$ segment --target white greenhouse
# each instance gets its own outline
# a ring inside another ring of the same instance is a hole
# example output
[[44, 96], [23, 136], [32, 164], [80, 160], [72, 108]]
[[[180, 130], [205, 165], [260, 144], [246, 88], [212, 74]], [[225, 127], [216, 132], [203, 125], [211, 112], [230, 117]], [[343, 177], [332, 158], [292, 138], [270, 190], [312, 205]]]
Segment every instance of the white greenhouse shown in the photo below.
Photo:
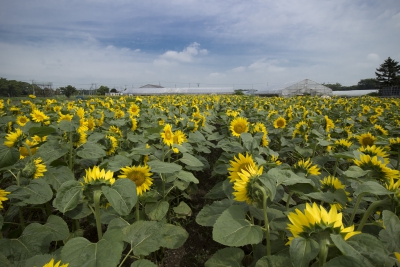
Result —
[[332, 96], [332, 89], [309, 79], [304, 79], [303, 81], [297, 82], [285, 87], [270, 89], [265, 91], [261, 90], [255, 94], [262, 95], [266, 95], [273, 94], [286, 97], [295, 96], [307, 95], [316, 96]]
[[194, 87], [172, 88], [166, 88], [160, 87], [156, 88], [144, 87], [142, 88], [134, 88], [128, 89], [124, 91], [124, 95], [157, 95], [180, 94], [234, 94], [234, 90], [233, 87]]

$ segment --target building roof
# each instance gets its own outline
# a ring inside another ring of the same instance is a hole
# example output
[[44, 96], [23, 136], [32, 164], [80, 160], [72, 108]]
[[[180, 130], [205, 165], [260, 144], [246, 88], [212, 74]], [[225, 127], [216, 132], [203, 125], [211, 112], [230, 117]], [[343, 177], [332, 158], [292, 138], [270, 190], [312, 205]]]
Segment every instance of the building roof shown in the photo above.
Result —
[[139, 87], [142, 88], [165, 88], [159, 85], [147, 84], [146, 84], [146, 85]]

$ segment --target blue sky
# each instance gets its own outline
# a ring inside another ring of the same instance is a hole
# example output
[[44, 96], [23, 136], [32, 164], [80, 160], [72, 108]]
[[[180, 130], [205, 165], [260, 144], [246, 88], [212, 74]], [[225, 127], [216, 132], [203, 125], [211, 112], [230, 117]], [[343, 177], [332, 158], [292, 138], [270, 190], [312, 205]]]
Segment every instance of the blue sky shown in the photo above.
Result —
[[54, 88], [70, 84], [79, 88], [89, 88], [92, 83], [118, 88], [139, 86], [149, 83], [161, 84], [166, 87], [186, 87], [198, 83], [202, 86], [232, 86], [236, 89], [242, 88], [271, 89], [308, 78], [320, 83], [339, 83], [352, 86], [362, 79], [375, 77], [375, 70], [388, 56], [400, 62], [400, 6], [397, 0], [364, 1], [354, 0], [337, 0], [333, 1], [313, 0], [168, 0], [129, 1], [125, 0], [23, 0], [13, 1], [3, 0], [0, 4], [0, 77], [20, 80], [53, 82]]

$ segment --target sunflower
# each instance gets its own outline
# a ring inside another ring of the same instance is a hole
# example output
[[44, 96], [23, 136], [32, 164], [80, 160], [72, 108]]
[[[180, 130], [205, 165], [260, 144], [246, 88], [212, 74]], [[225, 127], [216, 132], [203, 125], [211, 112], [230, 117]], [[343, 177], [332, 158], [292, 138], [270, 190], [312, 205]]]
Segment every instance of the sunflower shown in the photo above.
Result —
[[135, 131], [137, 129], [137, 125], [138, 123], [136, 119], [137, 118], [130, 117], [131, 121], [131, 131]]
[[36, 97], [36, 96], [32, 94], [31, 93], [28, 97], [32, 99], [35, 99]]
[[55, 261], [54, 258], [53, 258], [50, 260], [51, 261], [42, 266], [45, 267], [68, 267], [69, 265], [69, 263], [64, 264], [60, 265], [61, 264], [61, 260], [56, 263], [53, 262]]
[[122, 110], [118, 109], [114, 112], [114, 118], [119, 119], [124, 117], [125, 115], [125, 114]]
[[31, 139], [33, 140], [26, 139], [25, 143], [29, 146], [30, 152], [31, 153], [29, 153], [28, 149], [24, 146], [19, 147], [20, 157], [20, 159], [22, 159], [30, 155], [34, 155], [36, 153], [37, 149], [38, 148], [33, 146], [36, 146], [39, 142], [34, 138]]
[[276, 119], [273, 124], [275, 128], [280, 128], [282, 129], [286, 127], [286, 122], [285, 118], [281, 117], [280, 117]]
[[132, 116], [137, 116], [139, 114], [140, 110], [140, 109], [136, 104], [132, 104], [129, 108], [128, 111], [131, 115]]
[[377, 179], [387, 180], [394, 179], [398, 179], [400, 174], [400, 172], [397, 170], [392, 169], [386, 166], [383, 159], [382, 160], [377, 157], [379, 156], [374, 156], [366, 155], [362, 154], [361, 156], [360, 154], [360, 159], [355, 159], [353, 160], [355, 164], [364, 170], [368, 170], [371, 171], [371, 176]]
[[332, 120], [326, 115], [324, 116], [325, 120], [325, 130], [328, 134], [332, 129], [334, 129], [335, 126]]
[[360, 134], [362, 135], [358, 136], [358, 140], [361, 146], [370, 146], [374, 145], [376, 139], [372, 134], [368, 132], [369, 133]]
[[173, 133], [173, 142], [174, 144], [178, 144], [180, 145], [185, 142], [187, 141], [187, 139], [185, 133], [180, 130], [178, 130]]
[[112, 185], [115, 181], [114, 177], [113, 179], [114, 172], [110, 171], [110, 170], [106, 172], [105, 169], [100, 169], [100, 167], [98, 166], [93, 166], [93, 169], [89, 168], [85, 170], [85, 176], [83, 177], [85, 185], [86, 184], [93, 184], [104, 183]]
[[121, 168], [122, 174], [117, 177], [122, 178], [127, 178], [135, 182], [136, 186], [136, 191], [138, 196], [142, 195], [145, 192], [149, 190], [153, 182], [153, 180], [151, 177], [152, 173], [150, 171], [150, 167], [146, 165], [144, 166], [138, 165], [140, 166], [134, 166]]
[[25, 137], [21, 129], [17, 128], [15, 132], [12, 132], [6, 135], [5, 137], [6, 141], [4, 141], [4, 145], [10, 148], [15, 146], [17, 144], [15, 143], [20, 143], [24, 138]]
[[255, 193], [258, 189], [254, 188], [254, 183], [257, 183], [257, 178], [263, 173], [263, 168], [256, 168], [249, 166], [248, 168], [244, 169], [237, 173], [239, 178], [234, 181], [233, 188], [236, 192], [233, 192], [234, 197], [235, 200], [248, 203], [248, 204], [252, 204], [253, 202], [258, 201], [258, 197]]
[[384, 164], [388, 164], [389, 162], [389, 155], [380, 147], [378, 147], [375, 145], [371, 146], [361, 147], [357, 150], [364, 154], [372, 156], [377, 156], [382, 158], [384, 162]]
[[331, 206], [329, 213], [328, 213], [323, 206], [319, 206], [314, 202], [312, 206], [308, 203], [306, 203], [306, 207], [303, 213], [298, 209], [295, 210], [295, 212], [289, 212], [288, 218], [292, 224], [288, 224], [288, 229], [293, 236], [289, 237], [289, 241], [285, 244], [289, 246], [292, 240], [297, 237], [302, 237], [307, 239], [327, 230], [332, 233], [339, 234], [343, 236], [345, 240], [346, 240], [355, 235], [362, 232], [354, 231], [354, 225], [349, 227], [345, 228], [342, 221], [342, 213], [337, 212], [336, 206]]
[[312, 165], [312, 163], [310, 159], [309, 159], [306, 161], [303, 160], [303, 159], [294, 164], [293, 167], [296, 173], [297, 172], [305, 172], [306, 174], [306, 176], [311, 175], [318, 175], [321, 173], [320, 170], [317, 165]]
[[246, 132], [248, 132], [249, 124], [247, 118], [240, 117], [235, 119], [230, 123], [230, 129], [232, 133], [232, 135], [236, 137], [240, 137], [240, 134]]
[[174, 135], [172, 131], [172, 128], [170, 124], [166, 124], [163, 129], [163, 132], [160, 134], [163, 140], [164, 144], [169, 145], [167, 146], [172, 146], [174, 141]]
[[383, 135], [387, 135], [386, 136], [389, 134], [388, 130], [385, 129], [381, 126], [376, 124], [375, 123], [374, 128]]
[[395, 196], [400, 200], [400, 179], [398, 179], [395, 183], [395, 179], [391, 178], [389, 184], [387, 181], [386, 184], [386, 188], [390, 191], [394, 192]]
[[44, 173], [47, 171], [46, 166], [43, 162], [41, 158], [38, 158], [31, 161], [25, 165], [24, 169], [22, 171], [22, 175], [27, 178], [32, 179], [37, 179], [44, 176]]
[[86, 143], [87, 141], [87, 135], [85, 129], [86, 128], [79, 127], [76, 132], [75, 131], [72, 135], [72, 139], [73, 145], [74, 147], [78, 147]]
[[108, 130], [108, 131], [117, 135], [120, 137], [122, 137], [122, 132], [119, 127], [115, 126], [110, 126]]
[[242, 170], [246, 170], [251, 167], [255, 169], [256, 169], [256, 165], [252, 157], [252, 156], [247, 153], [246, 152], [246, 156], [243, 156], [240, 152], [237, 159], [236, 155], [234, 158], [235, 159], [230, 161], [230, 168], [228, 168], [229, 174], [228, 178], [229, 178], [231, 182], [233, 182], [237, 179], [239, 179], [239, 177], [238, 173], [242, 172]]
[[8, 192], [2, 189], [0, 189], [0, 210], [4, 208], [2, 202], [8, 200], [8, 198], [6, 196], [11, 193], [9, 192]]
[[[345, 190], [345, 186], [337, 177], [331, 176], [327, 176], [329, 177], [326, 177], [322, 180], [320, 180], [321, 185], [320, 187], [323, 192], [330, 192], [334, 193], [337, 190], [342, 189], [348, 197], [351, 194]], [[330, 205], [332, 206], [336, 206], [336, 209], [340, 211], [343, 207], [340, 203], [336, 202]], [[349, 202], [351, 199], [352, 198], [348, 198]]]
[[88, 131], [92, 131], [94, 130], [96, 126], [95, 119], [93, 117], [89, 117], [91, 118], [88, 118], [87, 123]]
[[16, 120], [16, 123], [20, 126], [22, 127], [26, 125], [26, 122], [27, 124], [30, 120], [29, 118], [24, 115], [20, 116], [18, 116]]
[[398, 138], [390, 138], [389, 141], [390, 145], [389, 146], [391, 151], [399, 151], [400, 149], [400, 137], [396, 137]]
[[59, 123], [62, 121], [72, 121], [73, 117], [73, 115], [71, 114], [62, 114], [60, 111], [59, 114], [59, 119], [56, 121]]
[[49, 118], [47, 115], [46, 115], [41, 111], [37, 109], [35, 109], [31, 112], [30, 116], [31, 115], [33, 121], [38, 122], [43, 122], [50, 119]]
[[333, 146], [328, 146], [328, 151], [339, 152], [347, 151], [350, 147], [352, 144], [353, 143], [345, 139], [339, 139], [335, 141]]
[[118, 146], [118, 141], [115, 137], [111, 135], [107, 135], [105, 138], [106, 153], [107, 155], [111, 155], [114, 154]]

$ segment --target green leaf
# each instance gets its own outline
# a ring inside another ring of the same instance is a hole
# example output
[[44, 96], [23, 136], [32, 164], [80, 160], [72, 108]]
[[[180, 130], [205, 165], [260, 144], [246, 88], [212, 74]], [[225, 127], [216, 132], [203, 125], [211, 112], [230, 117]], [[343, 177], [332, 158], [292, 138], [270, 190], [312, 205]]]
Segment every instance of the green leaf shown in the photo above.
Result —
[[290, 260], [290, 258], [277, 255], [272, 255], [268, 256], [265, 256], [258, 260], [255, 266], [256, 267], [288, 267], [292, 266]]
[[122, 246], [117, 241], [113, 240], [109, 240], [105, 238], [96, 243], [92, 243], [86, 239], [82, 237], [76, 237], [68, 241], [62, 249], [61, 252], [62, 263], [69, 263], [69, 266], [76, 266], [99, 267], [104, 267], [117, 266], [120, 260], [122, 252]]
[[222, 186], [223, 184], [223, 182], [217, 182], [211, 189], [204, 197], [210, 199], [221, 199], [225, 197], [225, 193]]
[[233, 201], [228, 199], [225, 199], [221, 201], [214, 201], [211, 205], [207, 205], [202, 208], [198, 214], [196, 218], [196, 222], [200, 225], [205, 226], [212, 226], [214, 225], [216, 221], [223, 212], [232, 205]]
[[46, 224], [42, 225], [44, 227], [50, 231], [52, 235], [52, 241], [57, 241], [66, 239], [69, 235], [69, 229], [67, 224], [61, 217], [53, 215], [50, 215], [47, 220]]
[[61, 121], [60, 121], [58, 125], [60, 129], [61, 130], [69, 133], [70, 132], [76, 131], [78, 127], [78, 124], [72, 121], [68, 121], [65, 120]]
[[104, 157], [106, 156], [106, 153], [104, 149], [102, 149], [100, 145], [95, 143], [86, 143], [80, 147], [77, 153], [78, 156], [84, 159], [94, 159]]
[[190, 207], [183, 201], [181, 201], [178, 206], [173, 208], [173, 209], [176, 214], [178, 218], [185, 218], [186, 216], [190, 216], [192, 215], [192, 211]]
[[107, 186], [102, 186], [102, 191], [109, 202], [114, 209], [121, 215], [128, 215], [137, 201], [137, 197], [136, 186], [134, 182], [129, 179], [117, 179], [115, 183], [111, 187]]
[[388, 210], [384, 210], [382, 213], [382, 217], [383, 223], [385, 227], [384, 229], [380, 231], [379, 235], [381, 239], [385, 245], [388, 250], [392, 252], [400, 252], [400, 220], [398, 216], [392, 212]]
[[18, 149], [14, 148], [15, 147], [10, 148], [6, 146], [0, 146], [0, 169], [8, 167], [14, 165], [19, 160], [20, 156]]
[[323, 267], [365, 267], [364, 264], [355, 258], [350, 256], [343, 256], [343, 255], [335, 258], [326, 263]]
[[252, 148], [253, 139], [254, 139], [252, 135], [249, 133], [243, 132], [245, 133], [241, 133], [240, 136], [241, 139], [245, 148], [250, 151]]
[[366, 267], [380, 266], [385, 267], [393, 267], [393, 262], [388, 256], [389, 253], [385, 250], [382, 243], [377, 239], [371, 235], [362, 233], [354, 236], [350, 238], [347, 242], [339, 235], [335, 235], [331, 234], [331, 238], [337, 248], [341, 251], [343, 255], [350, 256], [363, 263], [362, 264]]
[[276, 189], [277, 185], [276, 184], [276, 180], [271, 178], [265, 174], [262, 174], [259, 178], [259, 179], [263, 185], [267, 188], [266, 192], [269, 198], [272, 200], [275, 198], [276, 193]]
[[374, 181], [367, 181], [365, 182], [364, 182], [358, 187], [354, 193], [354, 195], [367, 194], [367, 193], [375, 195], [384, 195], [391, 194], [393, 193], [389, 191], [384, 187], [378, 183]]
[[[44, 266], [51, 261], [54, 257], [54, 255], [51, 255], [48, 254], [44, 255], [36, 255], [30, 258], [25, 262], [25, 266]], [[57, 261], [58, 260], [55, 260], [55, 264]]]
[[49, 185], [42, 179], [35, 179], [30, 181], [30, 183], [26, 186], [16, 187], [15, 186], [16, 190], [12, 191], [8, 198], [13, 199], [11, 198], [16, 198], [22, 201], [27, 204], [42, 204], [47, 202], [52, 199], [53, 193]]
[[51, 140], [53, 141], [48, 141], [39, 147], [35, 155], [36, 157], [40, 157], [43, 161], [45, 163], [50, 163], [53, 161], [58, 159], [66, 154], [69, 150], [64, 146], [60, 146], [60, 144], [55, 140]]
[[132, 160], [124, 156], [120, 155], [116, 155], [115, 157], [111, 158], [108, 162], [107, 169], [112, 171], [114, 172], [118, 171], [122, 168], [128, 166], [130, 166], [132, 162]]
[[80, 219], [88, 216], [93, 213], [92, 212], [87, 203], [80, 203], [74, 208], [64, 213], [64, 215], [72, 219]]
[[314, 192], [306, 194], [304, 195], [309, 197], [311, 197], [310, 198], [322, 201], [329, 203], [334, 203], [335, 201], [335, 194], [331, 192], [327, 191], [329, 192]]
[[199, 182], [199, 181], [191, 172], [183, 171], [185, 170], [180, 170], [177, 174], [176, 172], [176, 177], [179, 179], [189, 183], [192, 182], [196, 184], [200, 183]]
[[308, 267], [309, 266], [309, 262], [315, 258], [318, 254], [320, 250], [319, 244], [314, 240], [312, 239], [306, 239], [302, 237], [298, 237], [293, 239], [290, 245], [290, 258], [293, 265], [294, 266], [304, 267]]
[[57, 131], [56, 130], [56, 129], [51, 127], [45, 126], [41, 126], [43, 127], [33, 127], [28, 130], [30, 131], [28, 131], [31, 136], [38, 135], [36, 136], [43, 137], [49, 135]]
[[158, 250], [160, 246], [160, 237], [161, 239], [159, 225], [156, 221], [138, 221], [129, 226], [125, 227], [123, 230], [124, 241], [130, 244], [133, 250], [134, 255], [142, 255], [146, 256], [153, 252]]
[[65, 182], [75, 180], [74, 174], [72, 172], [68, 167], [64, 166], [61, 166], [57, 167], [48, 167], [47, 170], [42, 178], [44, 180], [49, 184], [52, 185], [55, 190], [58, 191], [61, 185]]
[[158, 160], [154, 160], [147, 163], [151, 167], [151, 171], [155, 173], [173, 173], [181, 170], [182, 168], [183, 167], [179, 165], [174, 163], [170, 163], [164, 162]]
[[365, 171], [359, 167], [357, 166], [350, 166], [348, 170], [343, 173], [346, 176], [350, 178], [358, 178], [366, 175], [369, 171]]
[[183, 163], [189, 166], [196, 167], [203, 167], [204, 165], [201, 161], [192, 155], [188, 153], [183, 153], [183, 157], [179, 160]]
[[311, 157], [313, 153], [313, 149], [309, 148], [304, 148], [297, 146], [295, 146], [295, 149], [299, 154], [303, 156], [303, 158], [307, 158]]
[[251, 224], [252, 223], [245, 219], [246, 213], [242, 207], [236, 206], [231, 206], [223, 212], [214, 225], [213, 230], [213, 238], [215, 241], [228, 246], [243, 246], [249, 244], [255, 244], [260, 243], [263, 237], [263, 233], [260, 226]]
[[0, 232], [2, 228], [4, 223], [4, 218], [0, 213]]
[[60, 212], [65, 213], [68, 211], [72, 210], [78, 205], [81, 200], [83, 196], [83, 194], [82, 185], [77, 181], [68, 181], [64, 183], [63, 183], [60, 188], [56, 195], [56, 197], [53, 202], [53, 206], [59, 210]]
[[145, 259], [139, 259], [141, 260], [137, 260], [132, 263], [130, 267], [156, 267], [159, 266], [150, 261]]
[[241, 262], [244, 257], [244, 253], [242, 249], [233, 247], [229, 248], [224, 248], [219, 250], [209, 259], [205, 262], [205, 267], [240, 267], [242, 266]]
[[276, 180], [277, 185], [281, 184], [287, 186], [293, 185], [301, 183], [306, 183], [310, 184], [312, 183], [310, 179], [304, 178], [299, 176], [293, 172], [289, 170], [284, 170], [277, 168], [271, 168], [267, 173], [267, 177], [272, 178], [270, 179]]
[[147, 203], [145, 207], [145, 212], [149, 218], [151, 220], [155, 221], [159, 221], [163, 219], [167, 213], [169, 208], [169, 204], [168, 201], [159, 201], [155, 203]]
[[160, 241], [160, 245], [169, 249], [176, 249], [180, 247], [184, 244], [187, 239], [189, 235], [185, 229], [180, 226], [169, 224], [160, 223], [159, 229], [161, 237], [159, 241]]

